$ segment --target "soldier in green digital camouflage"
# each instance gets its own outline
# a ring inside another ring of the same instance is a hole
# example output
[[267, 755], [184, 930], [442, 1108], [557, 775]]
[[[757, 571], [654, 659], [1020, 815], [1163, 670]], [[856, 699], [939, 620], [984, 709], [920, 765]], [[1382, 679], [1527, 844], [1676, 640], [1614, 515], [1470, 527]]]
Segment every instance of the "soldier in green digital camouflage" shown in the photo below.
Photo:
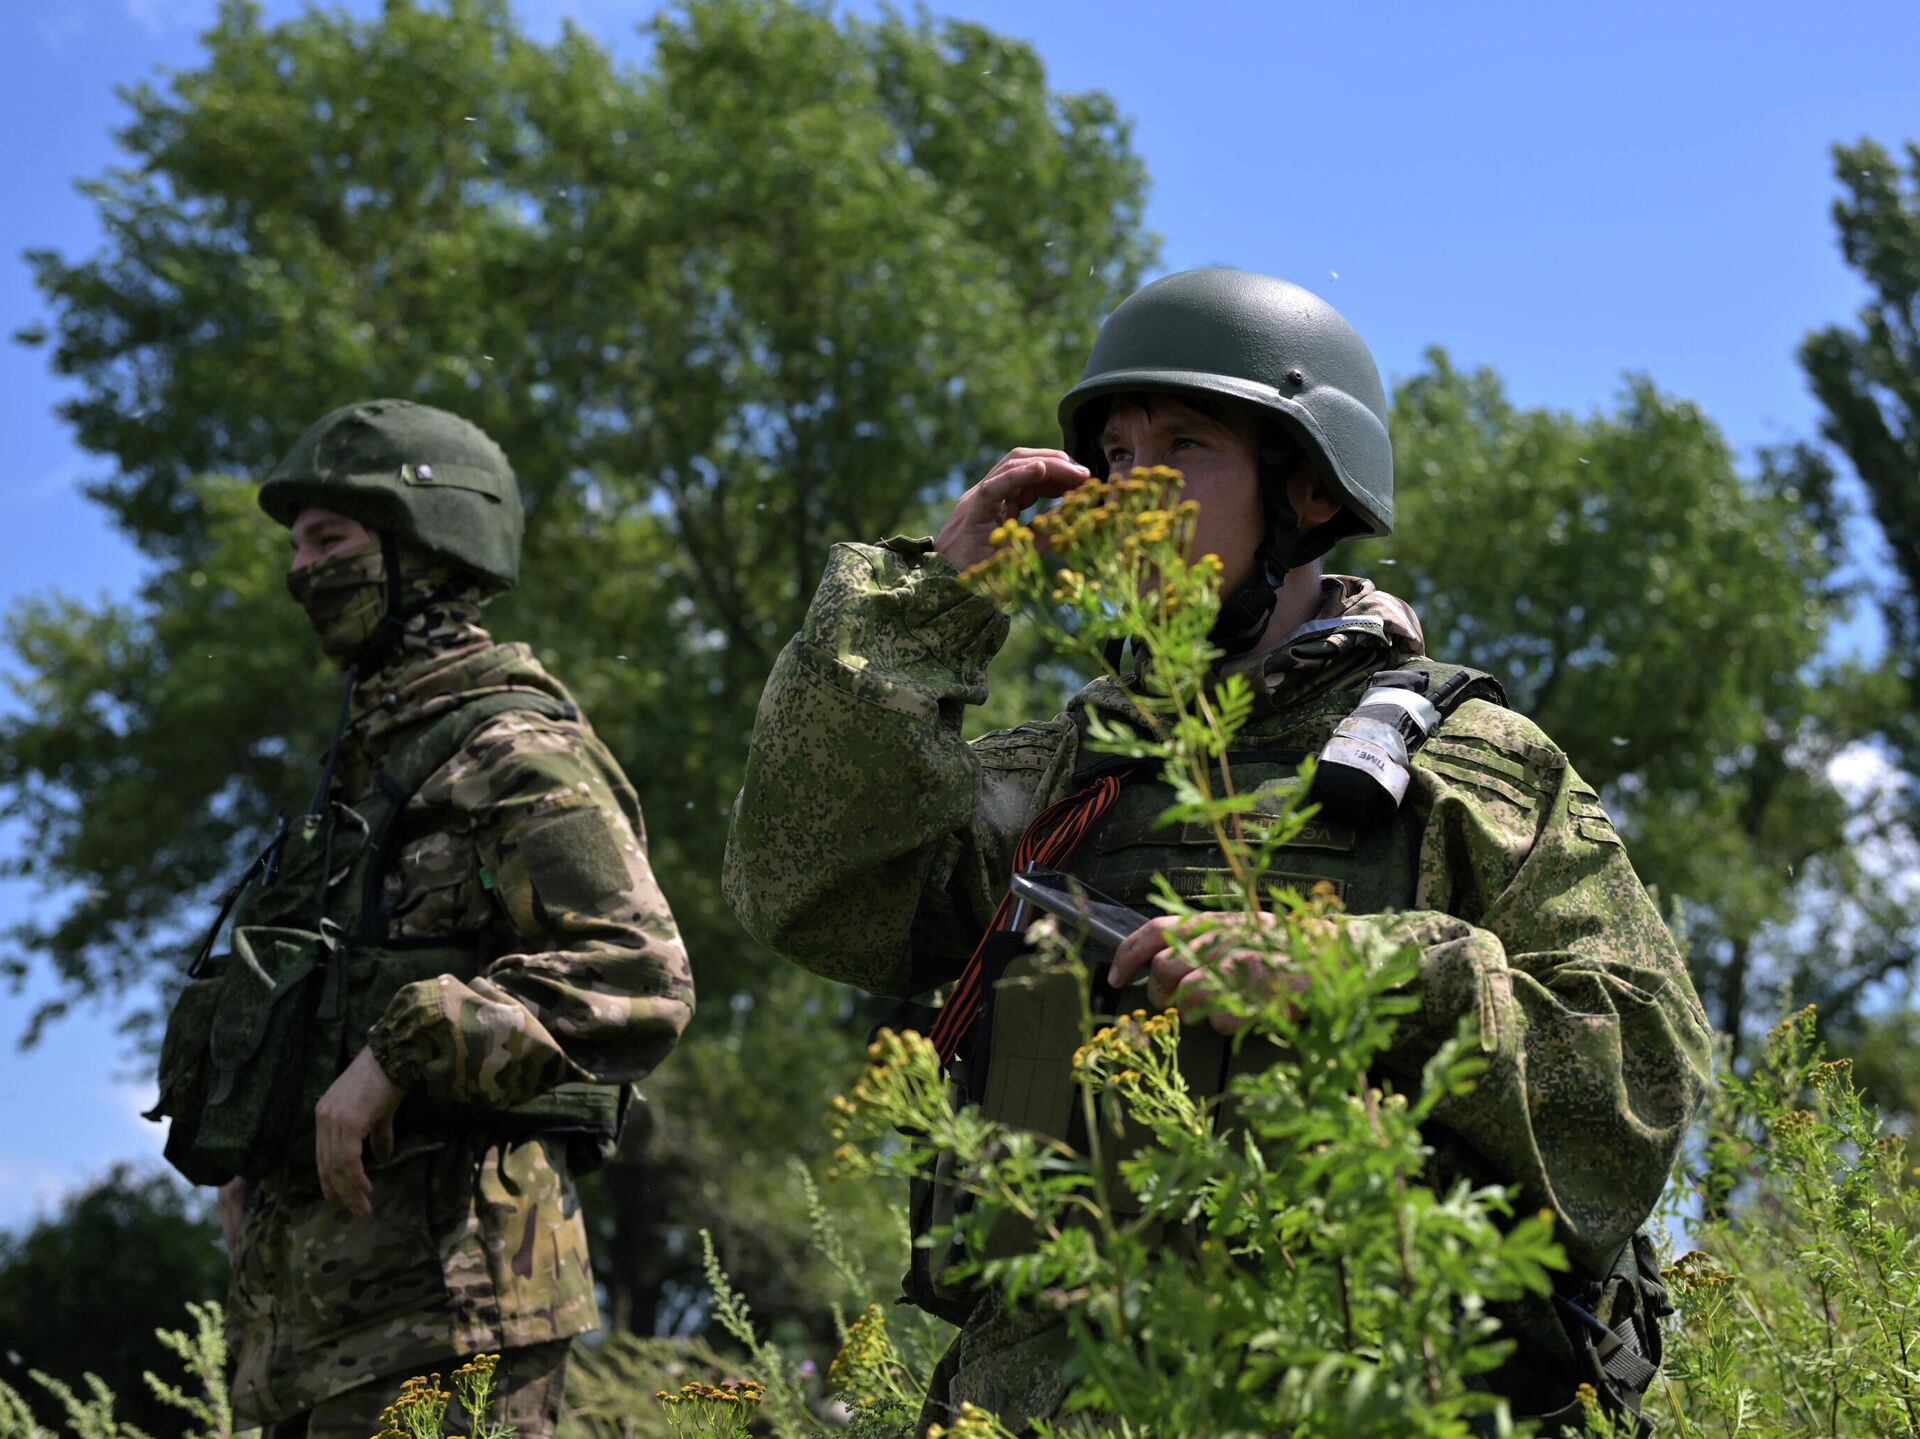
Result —
[[326, 655], [347, 672], [340, 721], [313, 801], [249, 867], [226, 901], [233, 925], [225, 952], [208, 936], [167, 1026], [155, 1117], [170, 1117], [168, 1157], [195, 1182], [215, 1184], [234, 1271], [228, 1313], [235, 1414], [282, 1434], [368, 1439], [403, 1378], [497, 1352], [505, 1418], [525, 1437], [552, 1433], [572, 1337], [599, 1325], [574, 1173], [611, 1149], [631, 1090], [671, 1049], [692, 1013], [691, 973], [671, 913], [649, 867], [635, 791], [564, 689], [522, 645], [497, 643], [480, 624], [481, 606], [516, 582], [524, 515], [511, 466], [486, 434], [454, 415], [402, 401], [373, 401], [332, 412], [307, 431], [263, 483], [261, 506], [291, 532], [289, 587]]
[[[1517, 1184], [1522, 1205], [1551, 1212], [1574, 1266], [1554, 1300], [1516, 1306], [1504, 1317], [1521, 1347], [1490, 1383], [1518, 1412], [1579, 1426], [1574, 1385], [1591, 1382], [1610, 1406], [1634, 1410], [1656, 1368], [1665, 1295], [1641, 1228], [1663, 1187], [1709, 1074], [1709, 1030], [1680, 956], [1596, 794], [1544, 732], [1508, 708], [1490, 677], [1426, 658], [1417, 615], [1364, 580], [1322, 573], [1321, 557], [1335, 540], [1391, 528], [1393, 474], [1384, 390], [1367, 347], [1334, 309], [1303, 289], [1249, 272], [1213, 268], [1168, 276], [1132, 296], [1104, 324], [1082, 379], [1059, 405], [1064, 449], [1014, 449], [959, 500], [937, 538], [837, 545], [799, 633], [779, 657], [762, 699], [726, 856], [725, 893], [749, 931], [813, 972], [884, 995], [914, 996], [961, 979], [1007, 885], [1015, 843], [1044, 807], [1075, 793], [1108, 758], [1086, 745], [1087, 717], [1134, 718], [1124, 682], [1094, 681], [1058, 716], [962, 742], [961, 709], [984, 698], [986, 666], [1006, 636], [1007, 620], [957, 577], [992, 552], [992, 530], [1037, 500], [1133, 466], [1174, 466], [1200, 506], [1193, 548], [1224, 560], [1218, 663], [1251, 679], [1260, 708], [1231, 755], [1236, 788], [1284, 793], [1299, 760], [1364, 731], [1367, 716], [1412, 717], [1431, 732], [1378, 814], [1322, 814], [1285, 853], [1280, 867], [1302, 891], [1324, 879], [1342, 894], [1357, 945], [1415, 943], [1422, 957], [1419, 1012], [1401, 1026], [1385, 1059], [1398, 1085], [1417, 1084], [1425, 1061], [1467, 1021], [1489, 1066], [1472, 1093], [1444, 1100], [1429, 1133], [1437, 1174]], [[921, 1246], [908, 1277], [908, 1296], [962, 1326], [936, 1375], [922, 1428], [969, 1400], [1017, 1424], [1053, 1413], [1066, 1393], [1067, 1338], [1059, 1316], [943, 1282], [939, 1255]], [[1039, 1114], [1062, 1114], [1074, 1033], [1048, 1033], [1027, 988], [993, 986], [989, 973], [980, 1008], [957, 1014], [957, 1073], [990, 1115], [1037, 1128]], [[1172, 796], [1157, 780], [1132, 778], [1092, 825], [1064, 867], [1105, 893], [1149, 912], [1156, 874], [1188, 896], [1202, 893], [1221, 862], [1211, 837], [1155, 825]], [[1203, 1013], [1206, 977], [1173, 953], [1162, 918], [1138, 930], [1114, 956], [1113, 983], [1148, 974], [1148, 1001]], [[939, 1186], [920, 1185], [915, 1228], [933, 1227]]]

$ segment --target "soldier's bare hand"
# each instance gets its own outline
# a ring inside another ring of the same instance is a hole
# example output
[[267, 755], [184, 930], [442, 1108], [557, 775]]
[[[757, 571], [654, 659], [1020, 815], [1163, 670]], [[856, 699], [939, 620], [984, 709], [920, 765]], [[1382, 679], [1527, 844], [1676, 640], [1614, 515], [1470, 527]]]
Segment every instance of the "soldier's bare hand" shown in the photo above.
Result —
[[1057, 497], [1085, 483], [1091, 473], [1062, 450], [1021, 447], [1009, 451], [985, 477], [961, 496], [936, 537], [935, 548], [963, 570], [989, 557], [995, 548], [988, 538], [996, 527], [1042, 498]]
[[224, 1242], [230, 1258], [236, 1255], [241, 1231], [244, 1222], [247, 1197], [250, 1190], [250, 1182], [243, 1178], [236, 1178], [220, 1186], [217, 1192], [217, 1209]]
[[[1178, 1007], [1184, 1020], [1205, 1019], [1219, 1033], [1230, 1034], [1243, 1027], [1247, 1020], [1218, 1008], [1215, 974], [1246, 976], [1241, 982], [1252, 989], [1269, 993], [1282, 989], [1298, 992], [1306, 987], [1305, 977], [1289, 971], [1276, 955], [1233, 945], [1233, 930], [1249, 922], [1243, 914], [1206, 913], [1189, 916], [1160, 916], [1146, 922], [1118, 945], [1109, 972], [1109, 983], [1118, 990], [1133, 982], [1144, 968], [1148, 973], [1146, 1000], [1154, 1008]], [[1258, 923], [1271, 926], [1277, 917], [1263, 911]], [[1211, 969], [1195, 962], [1203, 951]]]
[[342, 1204], [363, 1217], [372, 1216], [371, 1183], [366, 1171], [363, 1152], [370, 1140], [375, 1159], [388, 1160], [394, 1152], [393, 1116], [406, 1092], [390, 1080], [369, 1049], [364, 1047], [316, 1104], [316, 1164], [323, 1194], [329, 1202]]

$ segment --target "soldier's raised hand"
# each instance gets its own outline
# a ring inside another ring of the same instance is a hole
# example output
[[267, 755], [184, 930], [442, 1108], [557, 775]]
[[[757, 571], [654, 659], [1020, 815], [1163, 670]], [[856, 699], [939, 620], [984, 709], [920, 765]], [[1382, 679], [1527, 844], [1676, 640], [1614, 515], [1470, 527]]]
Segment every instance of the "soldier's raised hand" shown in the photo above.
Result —
[[1008, 451], [987, 475], [959, 498], [935, 540], [935, 548], [963, 570], [989, 557], [995, 548], [988, 537], [999, 525], [1043, 498], [1057, 497], [1081, 485], [1091, 476], [1088, 469], [1060, 450], [1022, 447]]
[[365, 1218], [372, 1215], [371, 1184], [365, 1168], [363, 1149], [370, 1138], [376, 1160], [390, 1159], [394, 1150], [393, 1116], [406, 1092], [388, 1078], [369, 1048], [363, 1047], [347, 1069], [335, 1080], [316, 1105], [316, 1164], [323, 1193], [329, 1202], [340, 1203]]

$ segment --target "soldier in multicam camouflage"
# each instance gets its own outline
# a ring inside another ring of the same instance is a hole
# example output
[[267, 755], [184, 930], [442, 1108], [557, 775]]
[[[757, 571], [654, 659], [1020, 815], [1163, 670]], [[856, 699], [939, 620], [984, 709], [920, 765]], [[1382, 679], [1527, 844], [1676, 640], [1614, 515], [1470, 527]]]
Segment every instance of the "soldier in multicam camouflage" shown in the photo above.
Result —
[[[1169, 276], [1131, 297], [1105, 322], [1082, 381], [1060, 406], [1065, 449], [1015, 449], [958, 502], [938, 539], [837, 545], [799, 633], [779, 657], [761, 702], [725, 861], [725, 894], [744, 925], [770, 947], [819, 974], [888, 996], [914, 996], [956, 980], [1005, 891], [1016, 839], [1044, 808], [1078, 789], [1088, 714], [1125, 722], [1133, 712], [1124, 684], [1096, 680], [1060, 716], [962, 742], [961, 710], [985, 698], [987, 665], [1007, 634], [1007, 620], [957, 577], [991, 551], [991, 529], [1029, 504], [1117, 468], [1173, 465], [1200, 506], [1195, 548], [1225, 561], [1219, 661], [1253, 680], [1261, 707], [1236, 747], [1266, 753], [1317, 754], [1380, 671], [1435, 672], [1412, 608], [1358, 579], [1322, 574], [1320, 558], [1337, 537], [1389, 529], [1393, 486], [1384, 393], [1366, 346], [1323, 300], [1272, 278], [1217, 268]], [[1386, 1058], [1399, 1083], [1417, 1083], [1425, 1060], [1467, 1020], [1489, 1066], [1472, 1093], [1445, 1100], [1430, 1131], [1436, 1170], [1518, 1185], [1521, 1204], [1552, 1212], [1575, 1268], [1560, 1294], [1504, 1314], [1521, 1349], [1489, 1382], [1521, 1413], [1580, 1428], [1574, 1385], [1583, 1379], [1631, 1410], [1658, 1364], [1662, 1290], [1640, 1229], [1662, 1189], [1709, 1074], [1709, 1029], [1681, 958], [1595, 793], [1545, 733], [1498, 702], [1498, 687], [1481, 676], [1414, 757], [1405, 802], [1386, 825], [1315, 824], [1282, 865], [1303, 885], [1325, 877], [1344, 893], [1360, 946], [1417, 944], [1423, 959], [1419, 1012], [1402, 1025]], [[963, 1326], [935, 1376], [922, 1429], [971, 1401], [1017, 1425], [1054, 1413], [1066, 1393], [1067, 1340], [1059, 1315], [945, 1287], [916, 1260], [908, 1291]], [[1204, 881], [1205, 849], [1152, 822], [1171, 796], [1130, 782], [1065, 866], [1116, 898], [1150, 909], [1153, 876]], [[1130, 937], [1115, 958], [1116, 983], [1145, 969], [1150, 1003], [1195, 1008], [1204, 983], [1173, 956], [1158, 921]], [[971, 1095], [994, 1094], [992, 1073], [967, 1078]], [[1027, 991], [1001, 988], [991, 1003], [1016, 1006]]]
[[[234, 1163], [204, 1139], [221, 1124], [219, 1085], [195, 1087], [195, 1065], [222, 1062], [218, 990], [210, 1044], [175, 1007], [157, 1112], [174, 1118], [169, 1154], [201, 1182], [231, 1174], [219, 1197], [234, 1270], [228, 1320], [236, 1415], [282, 1434], [368, 1439], [403, 1378], [497, 1351], [504, 1418], [526, 1439], [551, 1434], [558, 1416], [570, 1339], [600, 1323], [573, 1171], [609, 1144], [627, 1091], [669, 1052], [692, 1013], [691, 972], [670, 911], [650, 869], [636, 793], [570, 698], [523, 645], [497, 643], [479, 623], [481, 605], [515, 580], [521, 523], [518, 491], [503, 454], [479, 431], [454, 415], [384, 400], [336, 411], [311, 428], [263, 486], [262, 505], [293, 532], [292, 593], [307, 611], [323, 651], [348, 670], [349, 693], [312, 824], [251, 869], [235, 912], [235, 938], [280, 921], [274, 874], [291, 883], [302, 834], [325, 835], [317, 932], [367, 935], [389, 977], [395, 957], [418, 956], [410, 980], [345, 1000], [348, 1032], [289, 1148], [266, 1134]], [[392, 831], [365, 889], [349, 878], [355, 819], [410, 767], [408, 793], [389, 795]], [[236, 1086], [269, 1085], [273, 1075], [241, 1067]], [[303, 1021], [284, 1045], [297, 1052], [314, 1025]], [[421, 756], [434, 734], [446, 752]]]

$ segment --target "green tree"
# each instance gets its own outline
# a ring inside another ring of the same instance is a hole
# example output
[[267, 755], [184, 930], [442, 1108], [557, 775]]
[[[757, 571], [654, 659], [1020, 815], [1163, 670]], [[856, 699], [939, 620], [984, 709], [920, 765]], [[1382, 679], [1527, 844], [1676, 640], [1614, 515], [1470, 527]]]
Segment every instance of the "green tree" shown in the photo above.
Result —
[[1882, 1102], [1915, 1113], [1920, 1097], [1902, 1078], [1915, 1064], [1912, 958], [1920, 944], [1912, 866], [1920, 845], [1920, 636], [1920, 216], [1920, 144], [1908, 141], [1899, 157], [1871, 139], [1834, 146], [1834, 168], [1843, 192], [1832, 208], [1842, 253], [1868, 289], [1853, 326], [1833, 325], [1809, 335], [1800, 348], [1801, 363], [1822, 410], [1821, 435], [1846, 458], [1858, 481], [1868, 513], [1884, 542], [1879, 599], [1888, 634], [1879, 671], [1863, 679], [1873, 696], [1871, 732], [1894, 766], [1857, 827], [1864, 859], [1876, 879], [1876, 901], [1852, 926], [1876, 957], [1859, 971], [1861, 992], [1878, 983], [1880, 999], [1898, 998], [1883, 981], [1907, 981], [1906, 1008], [1857, 1020], [1842, 1012], [1834, 1037], [1859, 1056], [1871, 1091]]
[[1844, 454], [1862, 485], [1871, 515], [1885, 539], [1894, 579], [1881, 595], [1889, 629], [1888, 653], [1906, 685], [1909, 698], [1892, 734], [1904, 751], [1908, 774], [1920, 773], [1920, 736], [1914, 716], [1920, 713], [1920, 663], [1914, 658], [1920, 639], [1920, 428], [1920, 144], [1908, 141], [1900, 158], [1870, 138], [1833, 147], [1835, 174], [1845, 193], [1832, 205], [1842, 253], [1870, 292], [1852, 327], [1830, 325], [1807, 337], [1800, 349], [1801, 363], [1823, 411], [1822, 435]]
[[1747, 1020], [1775, 1012], [1770, 989], [1785, 985], [1843, 1008], [1855, 1001], [1886, 959], [1885, 929], [1857, 922], [1881, 907], [1880, 877], [1858, 860], [1855, 805], [1828, 779], [1828, 762], [1878, 723], [1888, 697], [1872, 674], [1822, 658], [1833, 620], [1848, 598], [1836, 579], [1840, 528], [1831, 469], [1805, 447], [1766, 454], [1745, 473], [1712, 423], [1693, 406], [1630, 378], [1616, 407], [1587, 417], [1514, 406], [1492, 370], [1461, 371], [1439, 350], [1395, 393], [1393, 427], [1401, 486], [1397, 531], [1385, 555], [1354, 558], [1417, 605], [1433, 652], [1491, 670], [1606, 794], [1631, 838], [1636, 865], [1688, 937], [1702, 995], [1737, 1041]]
[[1155, 246], [1140, 227], [1145, 175], [1110, 98], [1052, 91], [1032, 49], [970, 24], [838, 18], [826, 4], [692, 0], [648, 24], [645, 68], [622, 67], [575, 28], [545, 46], [518, 33], [505, 0], [391, 1], [370, 21], [323, 9], [269, 25], [257, 4], [226, 0], [196, 67], [126, 91], [125, 165], [85, 184], [106, 236], [97, 255], [30, 255], [51, 322], [28, 335], [77, 386], [63, 413], [81, 444], [109, 463], [90, 494], [154, 563], [137, 599], [121, 606], [38, 599], [9, 616], [18, 705], [0, 725], [1, 809], [27, 837], [5, 867], [79, 896], [11, 935], [12, 966], [38, 965], [62, 981], [60, 1002], [167, 978], [205, 899], [279, 807], [302, 797], [328, 720], [327, 676], [279, 589], [283, 541], [251, 510], [250, 483], [317, 413], [354, 397], [394, 393], [462, 412], [503, 442], [531, 499], [526, 587], [491, 612], [499, 633], [529, 640], [574, 689], [643, 792], [655, 862], [694, 953], [702, 1005], [687, 1044], [652, 1086], [653, 1148], [643, 1167], [602, 1181], [626, 1202], [601, 1208], [616, 1313], [642, 1330], [680, 1319], [699, 1264], [684, 1234], [696, 1209], [770, 1313], [809, 1286], [780, 1152], [811, 1148], [829, 1085], [853, 1066], [868, 1019], [852, 1000], [779, 967], [738, 934], [716, 891], [724, 827], [760, 682], [800, 613], [829, 541], [923, 525], [931, 503], [1010, 444], [1050, 432], [1050, 397], [1077, 367], [1099, 317], [1135, 285]]
[[84, 1393], [83, 1372], [97, 1373], [119, 1397], [116, 1416], [153, 1434], [180, 1433], [182, 1415], [157, 1399], [140, 1377], [145, 1370], [175, 1371], [154, 1331], [178, 1326], [184, 1302], [220, 1299], [227, 1286], [228, 1264], [217, 1227], [203, 1205], [164, 1173], [137, 1174], [124, 1165], [65, 1200], [58, 1211], [18, 1233], [0, 1233], [0, 1377], [29, 1400], [42, 1422], [51, 1426], [61, 1411], [50, 1395], [28, 1378], [28, 1370], [41, 1370]]

